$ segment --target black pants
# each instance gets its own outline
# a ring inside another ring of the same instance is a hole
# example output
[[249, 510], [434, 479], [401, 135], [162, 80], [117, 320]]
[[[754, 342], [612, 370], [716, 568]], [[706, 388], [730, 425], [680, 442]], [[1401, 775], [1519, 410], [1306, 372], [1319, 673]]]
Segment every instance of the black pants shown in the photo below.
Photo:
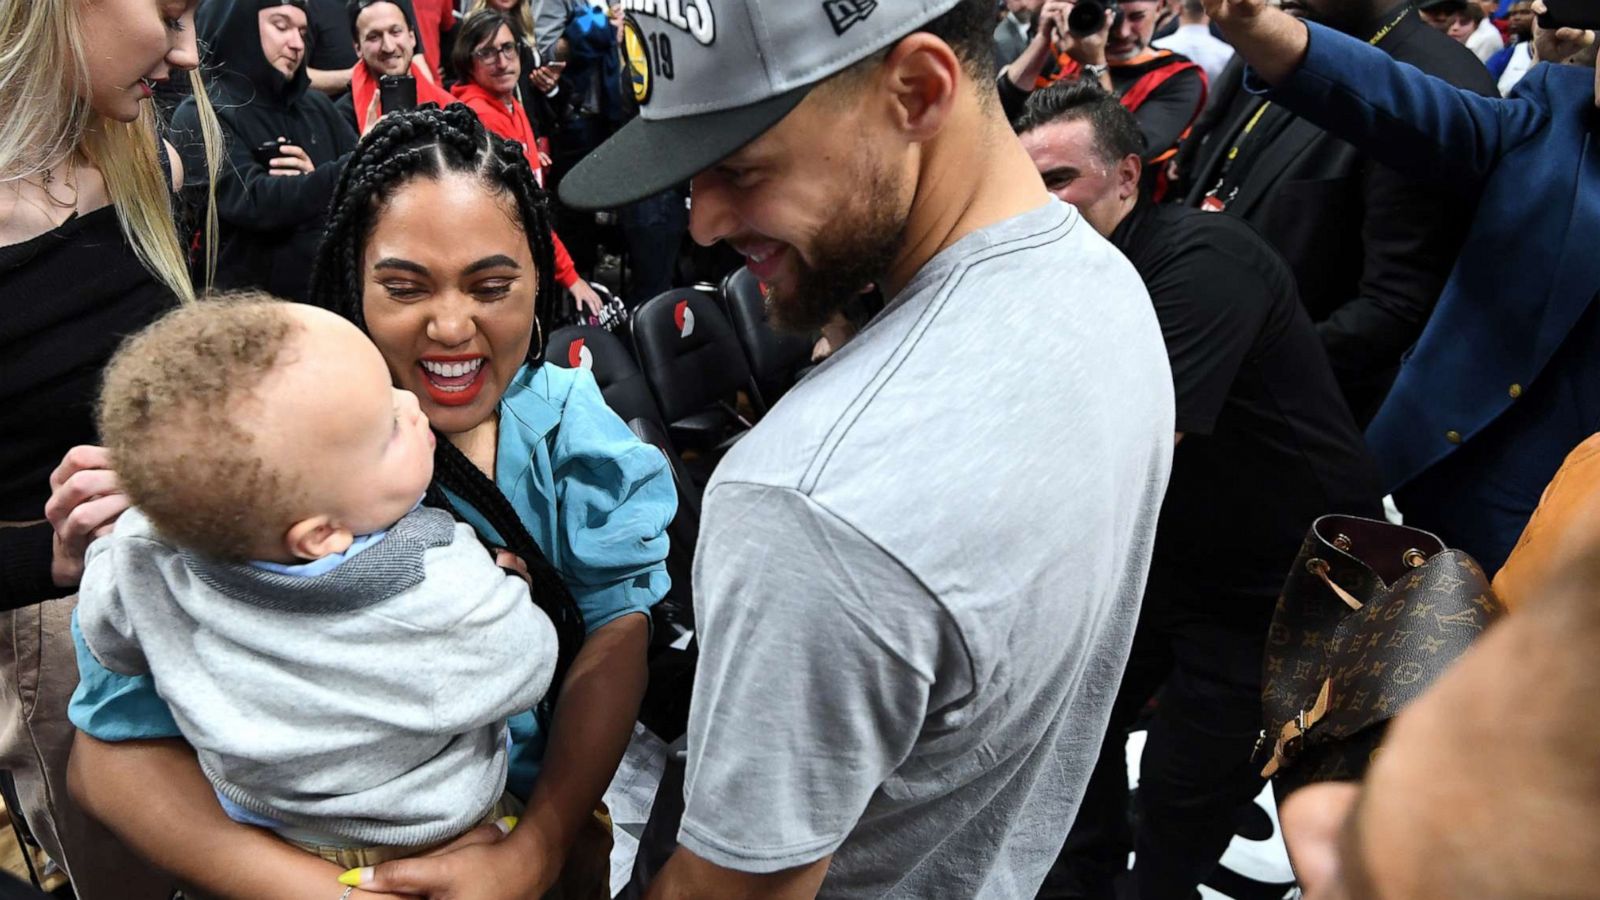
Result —
[[[571, 209], [557, 200], [559, 184], [571, 169], [609, 136], [612, 129], [598, 116], [569, 118], [552, 138], [552, 159], [547, 186], [555, 216], [555, 230], [561, 237], [582, 277], [591, 278], [594, 272], [600, 235], [594, 212]], [[618, 177], [625, 177], [625, 173], [619, 173]]]
[[630, 273], [625, 299], [630, 308], [635, 307], [673, 287], [680, 248], [688, 227], [688, 215], [685, 203], [686, 192], [677, 186], [633, 204], [623, 210], [621, 216], [629, 253]]
[[[1129, 850], [1137, 853], [1129, 887], [1121, 896], [1149, 900], [1189, 900], [1216, 865], [1234, 835], [1236, 814], [1261, 791], [1260, 766], [1250, 760], [1261, 728], [1260, 678], [1264, 643], [1276, 599], [1195, 591], [1177, 572], [1162, 571], [1159, 564], [1152, 571], [1130, 659], [1114, 708], [1104, 746], [1065, 846], [1038, 897], [1107, 900], [1118, 896], [1114, 882], [1126, 869]], [[1153, 696], [1157, 699], [1143, 754], [1134, 820], [1130, 821], [1125, 745], [1128, 732]]]

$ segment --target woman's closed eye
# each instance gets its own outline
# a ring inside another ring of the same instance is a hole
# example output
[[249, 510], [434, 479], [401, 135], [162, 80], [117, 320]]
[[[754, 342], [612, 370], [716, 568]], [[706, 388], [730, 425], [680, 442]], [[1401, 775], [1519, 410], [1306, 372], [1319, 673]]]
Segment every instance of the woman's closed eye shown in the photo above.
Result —
[[508, 295], [516, 285], [517, 279], [503, 277], [486, 279], [473, 284], [470, 289], [473, 296], [483, 300], [497, 300]]
[[410, 280], [386, 279], [378, 282], [390, 298], [402, 302], [413, 301], [424, 297], [427, 293], [426, 289], [418, 283]]

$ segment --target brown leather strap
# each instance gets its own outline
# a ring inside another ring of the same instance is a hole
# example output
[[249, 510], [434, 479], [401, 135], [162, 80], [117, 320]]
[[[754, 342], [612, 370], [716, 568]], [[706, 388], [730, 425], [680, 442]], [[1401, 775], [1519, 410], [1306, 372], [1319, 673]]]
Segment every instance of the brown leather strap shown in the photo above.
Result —
[[1332, 678], [1325, 680], [1316, 701], [1310, 709], [1305, 710], [1282, 726], [1273, 750], [1273, 755], [1261, 773], [1263, 778], [1269, 778], [1290, 761], [1289, 747], [1292, 742], [1299, 740], [1327, 714], [1330, 705]]
[[1360, 611], [1363, 607], [1363, 603], [1335, 582], [1329, 575], [1329, 564], [1323, 560], [1314, 558], [1307, 562], [1307, 569], [1322, 579], [1332, 592], [1353, 611]]

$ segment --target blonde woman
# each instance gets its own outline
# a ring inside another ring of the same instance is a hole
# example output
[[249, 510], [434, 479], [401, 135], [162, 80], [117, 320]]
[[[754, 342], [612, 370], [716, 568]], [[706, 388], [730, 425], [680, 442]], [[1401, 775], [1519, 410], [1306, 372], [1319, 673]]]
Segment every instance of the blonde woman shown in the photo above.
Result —
[[0, 0], [0, 298], [0, 520], [0, 652], [0, 767], [12, 773], [28, 823], [52, 857], [68, 871], [82, 899], [164, 897], [162, 886], [71, 806], [65, 784], [66, 755], [74, 732], [64, 713], [78, 677], [69, 630], [72, 600], [55, 600], [75, 590], [87, 541], [109, 529], [126, 504], [96, 442], [91, 416], [100, 371], [123, 335], [137, 330], [176, 303], [193, 300], [187, 253], [173, 222], [172, 191], [182, 181], [172, 149], [158, 139], [151, 93], [158, 83], [193, 71], [197, 62], [192, 15], [199, 0]]

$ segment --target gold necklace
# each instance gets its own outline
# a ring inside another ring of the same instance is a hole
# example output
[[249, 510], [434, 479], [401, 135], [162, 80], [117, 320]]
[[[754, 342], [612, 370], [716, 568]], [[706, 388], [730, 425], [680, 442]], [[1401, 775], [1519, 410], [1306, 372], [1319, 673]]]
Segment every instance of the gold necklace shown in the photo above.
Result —
[[79, 186], [73, 175], [75, 169], [69, 157], [67, 174], [63, 181], [71, 191], [71, 198], [66, 200], [57, 198], [50, 187], [55, 183], [54, 166], [46, 167], [43, 171], [41, 188], [50, 205], [59, 209], [70, 210], [75, 210], [78, 205], [80, 194]]

